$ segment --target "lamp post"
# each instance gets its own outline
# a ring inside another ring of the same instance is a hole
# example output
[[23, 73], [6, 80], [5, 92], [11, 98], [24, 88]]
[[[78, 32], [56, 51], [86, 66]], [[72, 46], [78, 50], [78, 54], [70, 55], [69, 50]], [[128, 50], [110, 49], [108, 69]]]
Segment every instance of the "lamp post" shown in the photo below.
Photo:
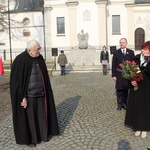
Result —
[[44, 9], [44, 5], [42, 10], [43, 18], [43, 30], [44, 42], [44, 49], [45, 59], [46, 61], [46, 49], [45, 36], [45, 20]]
[[11, 30], [10, 25], [11, 27], [10, 20], [10, 7], [9, 9], [10, 5], [10, 1], [8, 0], [8, 20], [9, 34], [9, 39], [10, 53], [10, 66], [12, 63], [12, 53], [11, 40]]

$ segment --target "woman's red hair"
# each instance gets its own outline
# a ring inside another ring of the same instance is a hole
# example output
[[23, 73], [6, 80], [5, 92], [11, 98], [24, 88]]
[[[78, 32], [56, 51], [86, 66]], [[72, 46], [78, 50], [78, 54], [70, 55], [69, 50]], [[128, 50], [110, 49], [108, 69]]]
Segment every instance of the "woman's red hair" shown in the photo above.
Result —
[[142, 49], [147, 48], [148, 48], [150, 52], [150, 41], [147, 41], [143, 43], [141, 47]]

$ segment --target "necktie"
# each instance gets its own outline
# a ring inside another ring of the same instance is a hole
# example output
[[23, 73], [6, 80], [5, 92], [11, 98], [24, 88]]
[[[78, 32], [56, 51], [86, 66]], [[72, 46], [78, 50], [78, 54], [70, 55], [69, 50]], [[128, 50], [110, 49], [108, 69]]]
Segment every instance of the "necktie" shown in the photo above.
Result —
[[123, 54], [125, 57], [126, 54], [124, 48], [123, 50]]

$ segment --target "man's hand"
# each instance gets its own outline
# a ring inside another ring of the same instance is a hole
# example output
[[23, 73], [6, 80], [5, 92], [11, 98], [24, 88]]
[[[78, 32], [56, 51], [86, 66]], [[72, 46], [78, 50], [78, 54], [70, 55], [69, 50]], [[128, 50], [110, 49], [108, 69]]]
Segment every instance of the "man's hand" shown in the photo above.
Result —
[[117, 79], [116, 77], [112, 77], [112, 78], [115, 82]]
[[21, 103], [21, 105], [25, 110], [27, 107], [27, 99], [25, 98], [24, 97]]

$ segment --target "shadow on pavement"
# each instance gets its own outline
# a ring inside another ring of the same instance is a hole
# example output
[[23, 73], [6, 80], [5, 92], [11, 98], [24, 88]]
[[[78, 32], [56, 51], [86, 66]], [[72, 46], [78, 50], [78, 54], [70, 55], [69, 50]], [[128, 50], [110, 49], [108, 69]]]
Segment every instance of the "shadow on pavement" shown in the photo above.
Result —
[[81, 98], [81, 96], [75, 96], [77, 97], [72, 97], [68, 99], [67, 99], [61, 103], [56, 107], [57, 110], [58, 122], [60, 129], [60, 134], [62, 134], [66, 128], [70, 121], [78, 105], [79, 101]]
[[118, 143], [118, 149], [116, 150], [132, 150], [132, 149], [129, 142], [125, 140], [120, 140]]

